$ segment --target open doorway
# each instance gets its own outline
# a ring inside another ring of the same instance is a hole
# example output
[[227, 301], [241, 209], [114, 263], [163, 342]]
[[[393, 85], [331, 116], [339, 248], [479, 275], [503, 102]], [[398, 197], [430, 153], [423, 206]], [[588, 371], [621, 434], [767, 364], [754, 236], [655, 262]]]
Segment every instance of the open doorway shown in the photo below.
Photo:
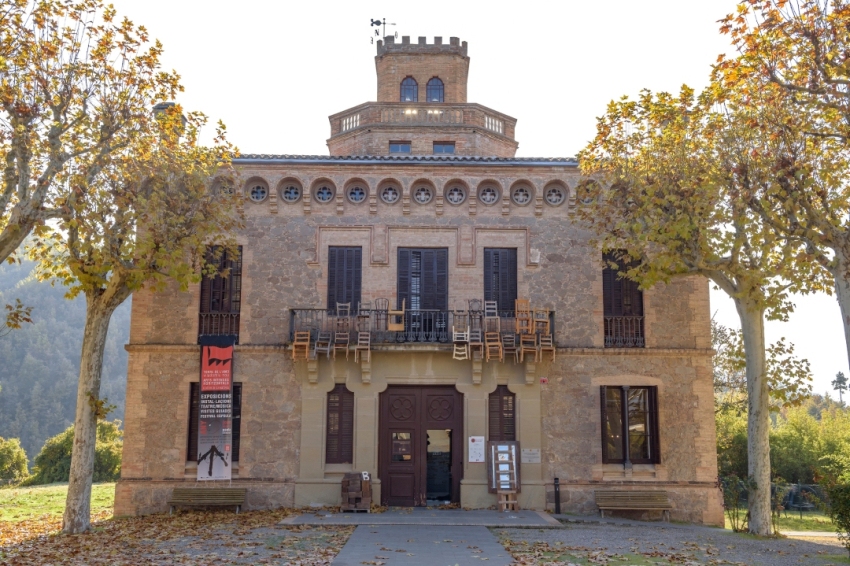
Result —
[[426, 493], [428, 506], [447, 504], [452, 500], [451, 493], [452, 429], [429, 429], [427, 433], [427, 448]]

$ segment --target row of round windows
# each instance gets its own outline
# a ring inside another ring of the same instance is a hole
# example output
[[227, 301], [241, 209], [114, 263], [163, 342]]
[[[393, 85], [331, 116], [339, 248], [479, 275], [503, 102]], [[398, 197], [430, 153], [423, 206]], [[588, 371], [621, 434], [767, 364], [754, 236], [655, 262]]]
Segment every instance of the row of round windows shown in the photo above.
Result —
[[[567, 193], [565, 188], [559, 184], [548, 184], [544, 190], [543, 199], [549, 206], [559, 206], [567, 200]], [[533, 199], [533, 189], [524, 185], [517, 185], [510, 190], [510, 197], [514, 204], [521, 206], [527, 206]], [[413, 201], [421, 205], [426, 205], [434, 199], [436, 193], [433, 187], [424, 184], [413, 187], [411, 196]], [[280, 189], [280, 198], [286, 203], [295, 203], [301, 200], [304, 192], [299, 185], [292, 183], [284, 183]], [[501, 192], [499, 188], [487, 185], [478, 190], [478, 200], [485, 205], [494, 205], [501, 200]], [[444, 199], [453, 205], [463, 204], [468, 198], [467, 188], [461, 185], [452, 185], [446, 191]], [[380, 199], [385, 203], [391, 205], [401, 201], [401, 191], [398, 186], [388, 183], [379, 190]], [[330, 203], [336, 197], [336, 189], [330, 184], [320, 184], [314, 190], [313, 197], [319, 203]], [[348, 201], [354, 204], [360, 204], [366, 201], [367, 191], [364, 186], [355, 183], [347, 187], [345, 194]], [[249, 184], [248, 196], [253, 202], [260, 203], [267, 199], [269, 191], [266, 185], [258, 183]]]

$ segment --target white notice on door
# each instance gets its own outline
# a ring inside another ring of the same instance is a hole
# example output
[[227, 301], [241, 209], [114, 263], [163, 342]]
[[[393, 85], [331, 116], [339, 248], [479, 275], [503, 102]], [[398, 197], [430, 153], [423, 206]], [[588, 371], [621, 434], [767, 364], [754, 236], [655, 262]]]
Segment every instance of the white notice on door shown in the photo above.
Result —
[[521, 462], [530, 464], [535, 463], [541, 463], [541, 458], [540, 449], [521, 449]]
[[468, 457], [468, 461], [471, 463], [485, 463], [485, 436], [469, 436]]

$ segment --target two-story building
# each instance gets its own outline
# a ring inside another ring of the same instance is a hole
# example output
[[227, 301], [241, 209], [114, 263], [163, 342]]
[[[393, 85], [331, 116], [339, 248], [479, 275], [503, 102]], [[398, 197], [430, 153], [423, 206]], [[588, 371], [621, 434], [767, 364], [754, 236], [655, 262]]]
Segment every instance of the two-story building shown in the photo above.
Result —
[[[559, 479], [562, 510], [579, 513], [595, 512], [594, 489], [663, 489], [671, 496], [673, 519], [712, 524], [723, 523], [717, 478], [708, 283], [702, 278], [683, 278], [642, 291], [611, 268], [576, 219], [576, 189], [583, 181], [574, 158], [516, 158], [515, 118], [467, 100], [467, 42], [386, 37], [376, 48], [377, 99], [330, 116], [329, 156], [243, 155], [234, 160], [247, 224], [238, 236], [240, 256], [221, 259], [230, 271], [185, 291], [137, 292], [133, 299], [122, 476], [116, 488], [115, 514], [163, 512], [171, 489], [196, 483], [200, 341], [214, 335], [234, 336], [232, 484], [248, 488], [248, 508], [339, 504], [341, 477], [348, 471], [370, 471], [376, 503], [409, 506], [451, 501], [471, 509], [496, 503], [486, 461], [470, 456], [471, 440], [517, 441], [521, 451], [519, 504], [525, 509], [553, 508], [555, 478]], [[308, 346], [292, 351], [297, 332], [309, 332]], [[225, 188], [235, 180], [222, 178], [213, 185]]]

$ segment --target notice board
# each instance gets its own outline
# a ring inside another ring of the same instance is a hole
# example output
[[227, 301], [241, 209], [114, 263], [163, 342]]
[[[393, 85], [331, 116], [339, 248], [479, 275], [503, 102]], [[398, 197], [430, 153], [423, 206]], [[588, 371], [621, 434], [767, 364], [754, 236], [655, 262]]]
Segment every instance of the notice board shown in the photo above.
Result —
[[518, 441], [489, 441], [487, 448], [488, 492], [495, 493], [499, 490], [512, 490], [519, 493], [521, 488], [521, 480], [519, 460], [520, 446]]

